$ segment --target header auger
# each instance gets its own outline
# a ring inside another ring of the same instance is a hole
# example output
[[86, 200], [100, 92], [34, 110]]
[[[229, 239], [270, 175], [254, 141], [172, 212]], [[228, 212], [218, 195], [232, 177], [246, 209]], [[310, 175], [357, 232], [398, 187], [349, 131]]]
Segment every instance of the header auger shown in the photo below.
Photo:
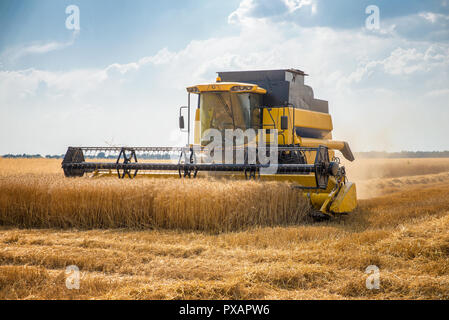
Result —
[[[354, 158], [347, 142], [331, 140], [333, 127], [327, 101], [315, 99], [311, 88], [304, 84], [305, 73], [299, 70], [285, 70], [220, 72], [216, 82], [188, 87], [188, 105], [180, 108], [179, 127], [187, 133], [188, 141], [186, 147], [69, 147], [62, 163], [64, 174], [68, 177], [80, 177], [88, 173], [94, 176], [116, 175], [120, 179], [145, 177], [162, 178], [170, 177], [195, 178], [210, 176], [234, 179], [252, 179], [290, 182], [310, 199], [311, 205], [326, 217], [353, 211], [357, 205], [355, 184], [347, 182], [345, 169], [335, 155], [337, 149], [348, 160], [353, 162]], [[194, 132], [194, 144], [190, 143], [191, 94], [198, 95], [198, 104], [195, 111]], [[182, 112], [185, 108], [188, 116], [186, 131]]]

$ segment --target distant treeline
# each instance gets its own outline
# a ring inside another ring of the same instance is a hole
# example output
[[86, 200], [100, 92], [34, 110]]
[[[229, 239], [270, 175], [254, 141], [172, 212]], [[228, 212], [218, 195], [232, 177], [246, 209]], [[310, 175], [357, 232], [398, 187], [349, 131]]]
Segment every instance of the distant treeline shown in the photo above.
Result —
[[415, 151], [417, 152], [412, 151], [390, 152], [384, 152], [372, 151], [370, 152], [361, 152], [355, 153], [356, 158], [413, 158], [449, 158], [449, 151], [428, 151], [430, 152], [422, 151]]
[[63, 155], [47, 155], [43, 156], [40, 154], [6, 154], [0, 157], [7, 158], [26, 158], [31, 159], [40, 158], [57, 159], [61, 159], [65, 156]]
[[[428, 152], [420, 151], [416, 151], [386, 152], [372, 151], [370, 152], [356, 152], [355, 154], [356, 158], [449, 158], [449, 151], [432, 151]], [[47, 155], [43, 156], [39, 154], [6, 154], [0, 157], [7, 158], [26, 158], [30, 159], [35, 158], [60, 159], [64, 159], [64, 154], [60, 155]], [[170, 159], [170, 154], [166, 153], [167, 154], [139, 155], [138, 158], [145, 159]], [[116, 159], [119, 155], [107, 155], [102, 152], [95, 156], [86, 156], [86, 158], [91, 159]]]
[[[17, 158], [36, 159], [40, 158], [55, 159], [62, 159], [64, 158], [64, 154], [60, 155], [47, 155], [43, 156], [40, 154], [6, 154], [0, 157], [7, 158]], [[150, 155], [146, 154], [138, 155], [138, 158], [143, 159], [170, 159], [170, 154], [168, 153], [164, 153], [160, 154], [154, 154]], [[101, 152], [94, 156], [85, 156], [85, 158], [90, 159], [117, 159], [118, 155], [119, 154], [113, 155], [107, 155], [103, 152]]]

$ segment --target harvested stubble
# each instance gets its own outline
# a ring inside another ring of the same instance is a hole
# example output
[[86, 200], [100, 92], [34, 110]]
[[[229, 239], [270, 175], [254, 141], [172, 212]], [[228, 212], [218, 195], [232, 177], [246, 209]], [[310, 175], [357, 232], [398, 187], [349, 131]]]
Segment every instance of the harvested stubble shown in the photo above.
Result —
[[288, 184], [275, 182], [263, 183], [251, 181], [237, 181], [198, 179], [194, 180], [182, 179], [138, 179], [134, 180], [102, 179], [67, 179], [57, 175], [26, 175], [0, 178], [0, 225], [30, 228], [78, 228], [82, 229], [101, 228], [125, 228], [142, 229], [151, 228], [196, 230], [219, 232], [242, 230], [252, 226], [268, 226], [297, 224], [306, 218], [309, 208], [307, 202], [302, 195]]
[[[285, 227], [252, 228], [241, 232], [227, 232], [219, 233], [161, 230], [119, 230], [96, 229], [92, 230], [22, 229], [14, 227], [0, 227], [0, 299], [449, 299], [449, 179], [433, 180], [418, 184], [398, 183], [396, 192], [388, 188], [382, 189], [382, 197], [359, 201], [359, 208], [352, 214], [325, 222]], [[60, 161], [46, 160], [13, 160], [0, 158], [0, 186], [5, 186], [1, 176], [33, 174], [48, 172], [61, 174]], [[70, 265], [77, 265], [82, 273], [80, 290], [67, 290], [65, 268]], [[380, 290], [366, 289], [366, 269], [370, 264], [380, 267]], [[141, 181], [117, 181], [122, 191]], [[357, 165], [369, 172], [373, 162], [362, 160]], [[421, 179], [415, 176], [399, 178], [403, 182]], [[154, 182], [156, 188], [166, 188], [162, 182]], [[94, 183], [110, 184], [108, 181], [92, 181], [92, 188]], [[411, 167], [409, 175], [416, 175], [415, 168]], [[429, 160], [430, 167], [440, 160]], [[31, 180], [26, 177], [22, 182], [31, 184]], [[262, 199], [265, 203], [275, 199]], [[403, 159], [404, 165], [410, 160]]]

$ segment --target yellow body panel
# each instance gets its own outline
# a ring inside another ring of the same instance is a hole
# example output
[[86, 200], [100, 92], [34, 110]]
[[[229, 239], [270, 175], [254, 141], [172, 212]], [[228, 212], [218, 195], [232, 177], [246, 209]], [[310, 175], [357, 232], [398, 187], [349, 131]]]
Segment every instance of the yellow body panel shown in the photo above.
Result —
[[[303, 147], [311, 147], [315, 148], [321, 145], [323, 145], [329, 148], [329, 156], [331, 160], [335, 155], [334, 150], [343, 150], [345, 146], [344, 142], [340, 141], [325, 139], [306, 138], [298, 136], [293, 129], [296, 128], [303, 128], [320, 130], [325, 132], [325, 138], [331, 138], [333, 127], [331, 116], [328, 114], [299, 109], [295, 109], [291, 107], [285, 107], [281, 108], [263, 109], [263, 129], [278, 129], [278, 145], [299, 145]], [[281, 116], [288, 116], [288, 129], [284, 130], [280, 130], [281, 126]], [[306, 155], [308, 163], [313, 163], [315, 156], [315, 152], [308, 152]], [[270, 143], [270, 138], [268, 135], [266, 141]]]
[[[300, 141], [292, 134], [293, 130], [293, 108], [281, 108], [263, 109], [263, 125], [262, 129], [278, 129], [278, 145], [287, 145], [298, 144]], [[281, 116], [287, 116], [289, 121], [288, 122], [288, 130], [280, 130], [281, 126]], [[270, 138], [271, 137], [267, 136], [267, 142], [270, 143]]]
[[344, 185], [343, 186], [338, 194], [335, 198], [330, 206], [330, 211], [333, 213], [347, 213], [351, 212], [355, 209], [357, 205], [356, 186], [354, 183], [349, 183], [349, 182]]
[[195, 112], [195, 116], [194, 131], [194, 144], [196, 145], [200, 145], [201, 134], [200, 119], [200, 110], [198, 107]]
[[298, 128], [303, 128], [314, 129], [324, 131], [328, 134], [333, 130], [333, 126], [331, 117], [329, 114], [294, 108], [292, 107], [282, 107], [278, 108], [264, 109], [263, 118], [264, 119], [263, 123], [264, 129], [276, 128], [280, 128], [281, 118], [283, 116], [288, 116], [288, 130], [292, 130], [293, 127]]
[[320, 210], [323, 205], [329, 198], [330, 194], [328, 193], [305, 193], [305, 197], [306, 196], [309, 198], [312, 205], [316, 210]]
[[319, 145], [323, 145], [328, 147], [329, 149], [342, 150], [344, 147], [344, 142], [340, 141], [332, 140], [319, 139], [305, 138], [301, 138], [301, 145], [305, 147], [315, 147]]
[[294, 117], [295, 127], [308, 128], [318, 129], [329, 132], [333, 130], [333, 126], [331, 117], [329, 114], [300, 109], [294, 109]]
[[352, 212], [357, 206], [356, 184], [352, 183], [339, 184], [339, 186], [328, 193], [317, 193], [305, 194], [310, 200], [313, 207], [321, 212], [325, 214], [339, 214]]

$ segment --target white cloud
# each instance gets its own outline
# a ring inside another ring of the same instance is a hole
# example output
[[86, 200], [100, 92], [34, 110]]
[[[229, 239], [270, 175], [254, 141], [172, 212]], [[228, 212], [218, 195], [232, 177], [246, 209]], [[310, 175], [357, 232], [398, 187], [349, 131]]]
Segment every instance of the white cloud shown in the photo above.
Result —
[[238, 8], [228, 16], [228, 22], [232, 24], [250, 25], [254, 25], [271, 17], [276, 16], [286, 16], [306, 7], [310, 7], [311, 13], [314, 14], [317, 12], [317, 5], [316, 0], [242, 0]]
[[0, 56], [0, 60], [5, 60], [9, 62], [14, 62], [19, 59], [26, 56], [36, 54], [43, 54], [54, 51], [64, 49], [73, 45], [75, 42], [79, 34], [79, 31], [74, 31], [71, 35], [71, 39], [65, 42], [61, 42], [53, 41], [44, 43], [40, 42], [37, 42], [29, 44], [11, 48], [6, 48]]
[[240, 23], [246, 20], [246, 16], [251, 12], [255, 5], [254, 0], [244, 0], [242, 1], [241, 1], [239, 6], [235, 11], [230, 14], [228, 18], [228, 22], [231, 24], [235, 24]]
[[380, 32], [388, 36], [426, 42], [447, 42], [449, 39], [449, 16], [443, 14], [431, 12], [421, 12], [419, 13], [387, 19], [381, 19], [381, 28]]
[[0, 102], [6, 103], [18, 102], [22, 98], [26, 98], [35, 95], [40, 84], [44, 84], [54, 95], [65, 95], [68, 97], [80, 97], [94, 90], [103, 82], [108, 78], [107, 71], [110, 67], [103, 70], [78, 70], [63, 72], [53, 72], [33, 69], [29, 69], [16, 71], [0, 71]]
[[[289, 14], [305, 6], [309, 6], [315, 3], [314, 2], [313, 0], [283, 0], [284, 4], [287, 6]], [[316, 6], [315, 9], [316, 11]]]
[[20, 52], [21, 55], [34, 54], [41, 54], [67, 47], [67, 46], [71, 45], [68, 43], [50, 42], [48, 43], [31, 45], [22, 49], [22, 52]]
[[394, 75], [411, 74], [418, 72], [428, 72], [433, 69], [434, 70], [438, 68], [447, 68], [449, 65], [449, 51], [448, 47], [437, 47], [431, 45], [425, 52], [421, 52], [414, 48], [405, 49], [399, 48], [393, 51], [389, 57], [381, 62], [383, 65], [386, 73], [389, 73]]
[[427, 96], [434, 97], [446, 96], [449, 100], [449, 87], [448, 89], [434, 90], [431, 91], [427, 93]]
[[406, 76], [414, 74], [419, 74], [443, 71], [449, 69], [449, 46], [446, 46], [434, 44], [429, 44], [429, 47], [420, 49], [414, 48], [405, 49], [400, 47], [393, 50], [388, 57], [383, 59], [370, 61], [360, 66], [346, 78], [347, 82], [344, 84], [358, 83], [366, 77], [370, 76], [377, 68], [381, 67], [383, 72], [387, 75], [402, 76]]
[[419, 13], [419, 17], [423, 18], [433, 24], [440, 22], [449, 21], [449, 16], [437, 13], [429, 12], [421, 12], [423, 13]]
[[105, 70], [106, 72], [115, 70], [122, 74], [124, 74], [130, 71], [134, 70], [134, 71], [139, 69], [141, 65], [140, 63], [136, 63], [132, 62], [134, 63], [122, 64], [114, 63], [108, 66]]

